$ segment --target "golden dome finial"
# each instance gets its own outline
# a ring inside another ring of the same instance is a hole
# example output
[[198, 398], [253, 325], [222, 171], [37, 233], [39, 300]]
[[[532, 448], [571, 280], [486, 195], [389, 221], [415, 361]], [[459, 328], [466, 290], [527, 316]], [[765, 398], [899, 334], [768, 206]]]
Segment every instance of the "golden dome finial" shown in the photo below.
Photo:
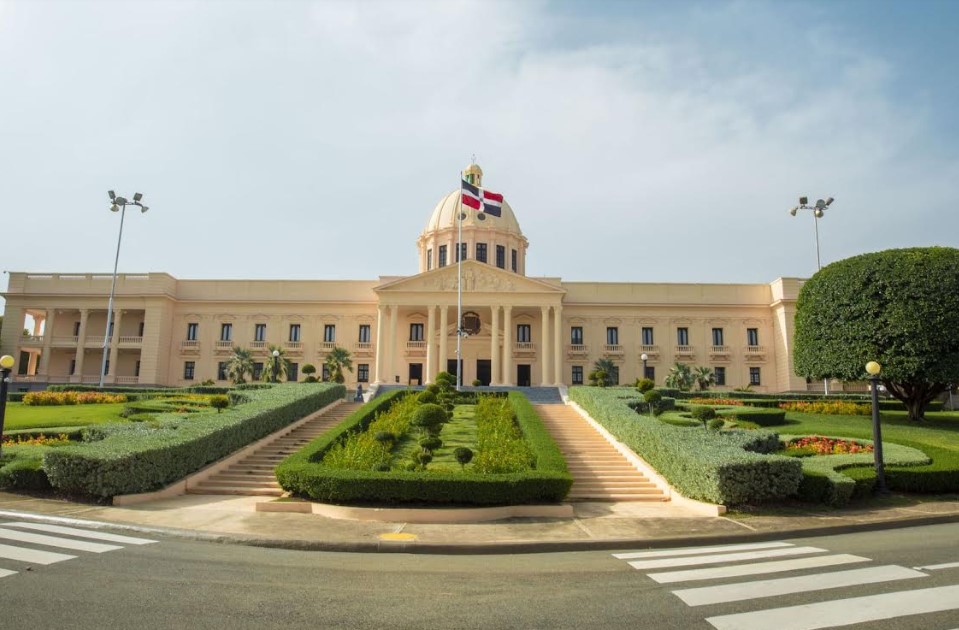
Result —
[[463, 171], [463, 179], [476, 186], [482, 186], [482, 179], [483, 171], [475, 161], [475, 155], [473, 155], [471, 164]]

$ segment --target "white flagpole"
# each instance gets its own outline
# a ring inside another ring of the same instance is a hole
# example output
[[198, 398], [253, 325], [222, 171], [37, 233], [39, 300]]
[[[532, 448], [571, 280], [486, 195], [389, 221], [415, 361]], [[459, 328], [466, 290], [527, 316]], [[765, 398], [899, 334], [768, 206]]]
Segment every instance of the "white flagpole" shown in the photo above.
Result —
[[457, 268], [458, 280], [457, 284], [458, 290], [457, 317], [456, 331], [457, 337], [456, 360], [457, 361], [456, 368], [457, 372], [456, 385], [456, 390], [461, 392], [462, 384], [462, 370], [463, 368], [461, 355], [462, 333], [462, 275], [461, 271], [462, 261], [462, 218], [464, 213], [462, 207], [462, 185], [463, 175], [461, 171], [461, 177], [459, 201], [459, 210], [457, 214], [458, 226], [458, 241], [456, 244]]

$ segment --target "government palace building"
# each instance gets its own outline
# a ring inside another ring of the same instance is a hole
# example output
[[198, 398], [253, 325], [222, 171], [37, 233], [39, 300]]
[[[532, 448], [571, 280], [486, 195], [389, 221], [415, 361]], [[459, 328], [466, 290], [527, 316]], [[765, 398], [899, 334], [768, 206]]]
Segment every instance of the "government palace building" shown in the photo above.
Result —
[[[303, 380], [302, 367], [309, 363], [320, 368], [331, 348], [349, 350], [354, 370], [345, 372], [347, 387], [429, 383], [439, 371], [456, 371], [457, 331], [461, 329], [463, 383], [509, 386], [573, 385], [586, 383], [596, 361], [608, 358], [616, 367], [618, 383], [632, 384], [644, 374], [662, 386], [671, 366], [678, 362], [713, 369], [719, 390], [749, 386], [760, 393], [823, 388], [795, 374], [792, 368], [793, 321], [801, 279], [780, 277], [766, 284], [718, 284], [578, 282], [526, 275], [527, 240], [512, 208], [503, 200], [492, 213], [465, 207], [466, 182], [482, 192], [482, 170], [474, 163], [463, 172], [464, 188], [448, 194], [435, 206], [417, 240], [419, 262], [417, 275], [361, 280], [181, 280], [164, 273], [118, 274], [105, 384], [183, 386], [209, 380], [226, 383], [226, 364], [236, 347], [250, 349], [260, 372], [270, 346], [280, 346], [291, 363], [289, 380]], [[13, 389], [36, 388], [53, 383], [99, 383], [112, 274], [10, 272], [0, 352], [16, 357]], [[457, 322], [459, 283], [462, 287], [462, 319]]]

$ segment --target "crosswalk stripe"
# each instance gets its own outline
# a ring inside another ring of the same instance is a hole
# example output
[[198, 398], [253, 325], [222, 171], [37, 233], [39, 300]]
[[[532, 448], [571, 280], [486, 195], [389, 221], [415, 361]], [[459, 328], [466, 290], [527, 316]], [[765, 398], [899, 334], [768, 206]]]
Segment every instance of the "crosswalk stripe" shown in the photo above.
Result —
[[69, 539], [0, 528], [0, 539], [4, 539], [36, 544], [89, 552], [98, 553], [122, 549], [120, 546]]
[[826, 552], [827, 550], [814, 547], [788, 547], [790, 548], [762, 550], [746, 552], [687, 557], [670, 558], [629, 562], [630, 565], [639, 570], [664, 568], [665, 567], [692, 566], [706, 564], [714, 564], [771, 557], [798, 555]]
[[52, 552], [24, 548], [0, 544], [0, 558], [4, 558], [46, 565], [75, 558], [76, 556]]
[[707, 580], [765, 574], [854, 563], [867, 562], [869, 558], [847, 554], [836, 554], [825, 556], [819, 556], [777, 561], [744, 564], [726, 567], [720, 567], [652, 573], [648, 574], [650, 578], [659, 583], [669, 583]]
[[0, 578], [16, 574], [16, 572], [3, 569], [0, 569]]
[[767, 580], [677, 590], [672, 592], [690, 606], [697, 606], [762, 598], [767, 597], [815, 591], [900, 580], [927, 577], [927, 574], [911, 569], [895, 565], [882, 566]]
[[948, 563], [915, 567], [913, 567], [917, 570], [924, 570], [928, 571], [933, 570], [937, 570], [953, 568], [959, 568], [959, 562], [952, 562]]
[[718, 630], [767, 630], [772, 627], [778, 630], [809, 630], [862, 623], [912, 615], [959, 609], [959, 585], [889, 593], [750, 612], [711, 617], [705, 620]]
[[772, 548], [794, 547], [793, 544], [782, 542], [770, 542], [768, 543], [754, 543], [705, 547], [663, 550], [642, 552], [631, 552], [627, 553], [613, 554], [614, 558], [627, 560], [634, 559], [679, 556], [698, 555], [710, 553], [754, 550]]
[[29, 529], [51, 533], [57, 533], [92, 539], [135, 545], [141, 545], [155, 543], [158, 541], [143, 538], [139, 538], [96, 531], [91, 531], [70, 527], [37, 523], [23, 522], [8, 522], [1, 525], [8, 528], [12, 526], [24, 529]]

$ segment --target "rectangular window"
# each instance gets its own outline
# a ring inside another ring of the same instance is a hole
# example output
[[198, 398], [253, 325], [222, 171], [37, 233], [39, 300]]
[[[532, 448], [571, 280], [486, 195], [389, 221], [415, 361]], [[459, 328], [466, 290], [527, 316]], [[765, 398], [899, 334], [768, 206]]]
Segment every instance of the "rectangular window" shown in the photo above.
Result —
[[447, 245], [440, 245], [438, 255], [438, 267], [445, 267], [447, 264]]
[[517, 335], [516, 340], [520, 343], [531, 343], [531, 326], [528, 324], [517, 324]]
[[750, 367], [749, 370], [750, 385], [761, 385], [761, 367]]
[[[300, 342], [301, 324], [290, 324], [289, 331], [289, 342]], [[289, 380], [295, 380], [294, 378]]]
[[723, 328], [712, 328], [712, 345], [717, 346], [724, 346], [724, 339]]
[[323, 341], [327, 343], [331, 343], [335, 342], [335, 325], [326, 324], [324, 327], [324, 336]]
[[76, 359], [71, 359], [70, 363], [69, 372], [70, 375], [74, 375], [76, 370]]
[[618, 327], [607, 327], [607, 345], [619, 345], [618, 332]]
[[427, 249], [427, 270], [431, 270], [432, 268], [432, 264], [433, 252], [432, 248]]
[[651, 380], [655, 383], [655, 366], [646, 366], [644, 373], [644, 377]]
[[370, 333], [371, 329], [370, 325], [366, 324], [360, 324], [359, 327], [359, 336], [358, 341], [361, 343], [370, 343]]
[[476, 243], [476, 254], [475, 258], [478, 262], [487, 263], [487, 243]]
[[183, 376], [184, 380], [193, 380], [195, 372], [195, 361], [186, 361], [184, 364], [184, 371]]
[[188, 323], [187, 327], [186, 338], [189, 341], [196, 341], [198, 333], [198, 323]]
[[642, 327], [642, 345], [654, 345], [654, 336], [652, 327]]
[[115, 322], [116, 321], [111, 321], [108, 330], [108, 337], [112, 338], [114, 334]]
[[228, 376], [227, 373], [227, 362], [218, 362], [217, 367], [217, 380], [222, 381], [227, 380]]
[[254, 381], [259, 381], [262, 376], [264, 364], [261, 362], [255, 362], [253, 365], [253, 375], [252, 377]]
[[107, 375], [110, 373], [110, 361], [108, 358], [105, 362], [105, 365], [104, 374]]
[[498, 268], [505, 269], [506, 263], [506, 250], [505, 246], [501, 245], [496, 245], [496, 265]]
[[572, 365], [572, 385], [583, 385], [583, 366], [577, 365]]
[[298, 382], [298, 370], [299, 368], [298, 363], [290, 362], [287, 374], [287, 381], [292, 382]]
[[330, 380], [330, 370], [328, 365], [324, 364], [322, 367], [321, 380], [326, 382]]
[[261, 342], [265, 342], [266, 332], [266, 324], [260, 323], [255, 324], [254, 341]]
[[364, 383], [369, 381], [369, 364], [358, 364], [357, 369], [357, 376], [358, 382], [362, 382]]
[[467, 253], [467, 243], [459, 243], [456, 249], [456, 256], [455, 261], [458, 262], [461, 260], [465, 260], [468, 258]]
[[612, 366], [609, 375], [612, 385], [619, 385], [619, 366]]
[[758, 328], [747, 328], [747, 345], [752, 346], [759, 346]]
[[220, 341], [232, 341], [232, 323], [222, 323], [221, 326]]
[[137, 360], [135, 363], [134, 376], [138, 378], [140, 375], [141, 361]]
[[141, 321], [138, 325], [138, 336], [143, 337], [145, 328], [145, 322]]
[[423, 341], [424, 329], [424, 325], [421, 323], [410, 323], [410, 334], [409, 341]]
[[571, 345], [583, 345], [583, 330], [581, 326], [572, 326], [571, 329]]
[[518, 253], [516, 249], [511, 249], [511, 270], [516, 273], [518, 269]]
[[77, 321], [75, 323], [74, 321], [73, 332], [73, 336], [78, 337], [80, 333], [80, 330], [81, 322]]
[[718, 366], [713, 368], [715, 383], [718, 386], [726, 386], [726, 367]]
[[689, 339], [688, 328], [684, 327], [677, 327], [677, 345], [682, 346], [689, 346]]

